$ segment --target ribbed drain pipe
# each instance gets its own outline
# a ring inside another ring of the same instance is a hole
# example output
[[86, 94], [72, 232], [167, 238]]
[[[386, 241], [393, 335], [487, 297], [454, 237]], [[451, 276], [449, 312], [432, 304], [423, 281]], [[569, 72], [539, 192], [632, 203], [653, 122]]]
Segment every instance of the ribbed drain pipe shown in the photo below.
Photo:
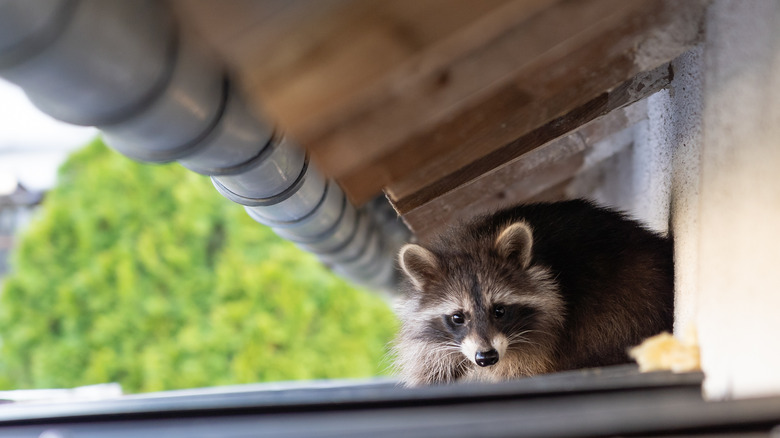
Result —
[[176, 161], [194, 172], [210, 176], [216, 189], [227, 198], [243, 206], [251, 217], [315, 255], [339, 274], [369, 287], [392, 290], [395, 284], [394, 254], [409, 235], [407, 229], [395, 220], [386, 201], [356, 210], [336, 183], [323, 177], [299, 146], [250, 109], [240, 90], [235, 86], [223, 65], [187, 34], [179, 31], [166, 3], [155, 0], [0, 0], [0, 76], [22, 87], [32, 102], [48, 115], [73, 124], [96, 126], [102, 131], [107, 144], [127, 156], [147, 163]]

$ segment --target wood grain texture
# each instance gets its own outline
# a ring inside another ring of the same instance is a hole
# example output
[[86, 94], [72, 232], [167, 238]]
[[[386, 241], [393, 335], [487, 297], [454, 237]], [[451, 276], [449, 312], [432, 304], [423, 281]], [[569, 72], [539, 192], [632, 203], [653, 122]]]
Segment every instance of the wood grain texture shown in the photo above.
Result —
[[414, 62], [416, 56], [467, 27], [473, 21], [505, 4], [508, 0], [304, 0], [289, 1], [269, 0], [223, 0], [216, 2], [205, 0], [179, 0], [172, 2], [188, 27], [193, 28], [224, 56], [238, 74], [251, 97], [286, 131], [307, 146], [313, 132], [328, 127], [366, 99], [366, 91], [380, 84], [393, 83], [385, 78], [401, 67]]
[[405, 0], [222, 0], [172, 0], [186, 27], [196, 30], [229, 61], [252, 98], [285, 131], [310, 151], [314, 160], [326, 174], [336, 179], [354, 202], [361, 204], [385, 190], [399, 212], [407, 213], [622, 105], [645, 97], [667, 79], [644, 74], [676, 56], [698, 40], [700, 23], [706, 0]]
[[551, 43], [533, 40], [532, 34], [557, 34], [556, 28], [540, 24], [532, 29], [527, 28], [522, 31], [533, 44], [518, 45], [512, 31], [518, 23], [530, 20], [555, 2], [549, 0], [525, 0], [508, 3], [481, 17], [476, 16], [450, 37], [430, 46], [355, 97], [350, 106], [330, 115], [327, 120], [296, 133], [328, 171], [339, 177], [396, 147], [411, 135], [446, 118], [451, 109], [466, 104], [470, 97], [514, 70], [517, 63], [524, 64], [545, 51]]
[[483, 149], [475, 147], [464, 152], [465, 157], [459, 156], [447, 161], [443, 166], [437, 162], [423, 168], [421, 172], [388, 187], [387, 192], [397, 211], [403, 214], [450, 191], [467, 182], [572, 131], [582, 125], [619, 108], [642, 99], [668, 85], [672, 77], [672, 73], [667, 64], [650, 72], [644, 73], [621, 84], [610, 91], [600, 94], [596, 98], [545, 124], [533, 129], [519, 138], [487, 152]]
[[614, 111], [583, 126], [571, 133], [519, 157], [475, 179], [404, 214], [403, 219], [419, 240], [425, 241], [438, 230], [456, 221], [469, 219], [477, 215], [522, 202], [564, 200], [565, 191], [573, 176], [600, 159], [591, 152], [604, 141], [610, 141], [613, 135], [646, 118], [646, 107], [640, 103], [623, 109]]
[[[638, 65], [649, 65], [650, 54], [658, 54], [656, 65], [681, 52], [697, 39], [699, 25], [697, 19], [682, 19], [701, 12], [701, 4], [694, 2], [679, 3], [595, 0], [557, 3], [515, 24], [484, 44], [453, 59], [414, 81], [406, 81], [403, 87], [388, 87], [383, 99], [376, 98], [372, 105], [361, 109], [354, 116], [306, 142], [325, 169], [338, 178], [353, 200], [361, 201], [374, 195], [379, 187], [387, 186], [390, 197], [399, 202], [401, 211], [405, 211], [456, 186], [444, 180], [460, 169], [573, 110], [595, 104], [594, 99], [641, 72]], [[653, 36], [668, 32], [677, 36], [672, 43]], [[477, 165], [473, 170], [480, 173], [489, 169]], [[695, 10], [684, 14], [679, 8]], [[640, 53], [643, 62], [636, 63]]]

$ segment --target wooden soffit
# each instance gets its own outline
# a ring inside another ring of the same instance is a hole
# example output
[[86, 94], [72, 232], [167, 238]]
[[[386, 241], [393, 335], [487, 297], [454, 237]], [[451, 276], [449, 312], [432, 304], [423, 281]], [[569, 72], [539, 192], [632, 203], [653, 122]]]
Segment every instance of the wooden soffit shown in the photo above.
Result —
[[[399, 213], [410, 223], [440, 207], [435, 200], [468, 195], [476, 180], [508, 175], [498, 171], [538, 148], [569, 135], [582, 126], [641, 99], [668, 85], [674, 74], [668, 63], [698, 41], [706, 0], [302, 0], [180, 0], [172, 2], [186, 23], [203, 35], [235, 68], [254, 101], [307, 149], [326, 174], [338, 180], [353, 201], [363, 203], [384, 191]], [[558, 163], [560, 176], [575, 171], [576, 166]], [[500, 187], [497, 183], [482, 181], [482, 187]]]

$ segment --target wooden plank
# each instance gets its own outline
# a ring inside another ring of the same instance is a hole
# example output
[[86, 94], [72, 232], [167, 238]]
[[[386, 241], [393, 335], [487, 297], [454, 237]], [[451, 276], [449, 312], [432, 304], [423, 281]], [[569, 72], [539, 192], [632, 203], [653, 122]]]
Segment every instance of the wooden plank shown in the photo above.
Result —
[[606, 148], [601, 146], [598, 152], [593, 150], [606, 140], [610, 142], [615, 134], [646, 118], [646, 106], [641, 103], [616, 111], [585, 125], [573, 132], [504, 164], [496, 169], [404, 214], [402, 219], [421, 241], [425, 241], [438, 230], [458, 220], [466, 220], [483, 213], [516, 203], [544, 200], [549, 201], [563, 199], [567, 187], [573, 176], [597, 160], [596, 155], [604, 153]]
[[[215, 46], [224, 49], [225, 53], [231, 54], [232, 44], [239, 39], [242, 34], [267, 25], [291, 8], [307, 6], [311, 7], [316, 6], [314, 0], [298, 0], [291, 2], [284, 0], [224, 0], [217, 2], [210, 0], [169, 0], [180, 21], [184, 24], [186, 28], [193, 29], [199, 33]], [[333, 0], [321, 0], [322, 4]], [[233, 60], [233, 55], [228, 58]]]
[[[221, 2], [173, 0], [180, 14], [226, 56], [263, 108], [306, 147], [326, 173], [336, 178], [355, 202], [367, 201], [385, 187], [401, 212], [407, 212], [568, 131], [618, 105], [614, 99], [636, 99], [642, 84], [624, 82], [680, 52], [696, 38], [703, 0], [685, 2], [629, 0], [396, 0], [303, 0], [290, 3], [278, 0], [225, 0]], [[614, 91], [622, 81], [628, 88]]]
[[[437, 188], [404, 206], [406, 199], [470, 163], [501, 148], [545, 124], [577, 109], [592, 111], [597, 99], [655, 62], [654, 66], [681, 52], [697, 39], [701, 2], [647, 2], [600, 0], [585, 0], [559, 3], [521, 22], [480, 46], [436, 65], [424, 74], [407, 80], [400, 85], [388, 84], [384, 95], [376, 96], [352, 115], [324, 132], [309, 133], [302, 138], [325, 170], [338, 178], [353, 200], [360, 201], [372, 197], [381, 186], [389, 185], [388, 193], [406, 211], [444, 192]], [[653, 35], [670, 31], [676, 35], [672, 49]], [[664, 58], [654, 58], [646, 53], [652, 53]], [[457, 185], [444, 184], [449, 190]], [[658, 44], [665, 50], [653, 49]]]
[[[437, 232], [456, 221], [465, 220], [484, 213], [517, 203], [515, 200], [525, 200], [531, 198], [563, 181], [569, 180], [583, 165], [585, 152], [581, 150], [562, 159], [528, 166], [520, 164], [503, 169], [482, 180], [477, 180], [470, 197], [452, 202], [457, 192], [443, 196], [407, 213], [402, 217], [407, 225], [414, 233], [420, 241], [426, 241]], [[517, 167], [526, 168], [521, 170], [521, 178], [512, 172]], [[581, 147], [581, 140], [574, 139], [574, 146]], [[480, 194], [479, 189], [486, 190]]]
[[[224, 0], [220, 2], [177, 0], [175, 4], [190, 26], [199, 31], [230, 63], [238, 73], [250, 94], [282, 128], [304, 144], [307, 140], [302, 132], [311, 130], [312, 125], [320, 126], [353, 105], [359, 95], [419, 53], [467, 27], [469, 23], [499, 7], [509, 0], [310, 0], [278, 3], [278, 0]], [[534, 3], [554, 0], [530, 0]], [[240, 30], [233, 30], [233, 21]]]
[[[464, 150], [465, 158], [457, 157], [455, 161], [436, 162], [422, 168], [411, 178], [406, 179], [388, 187], [387, 192], [397, 211], [403, 214], [452, 190], [465, 183], [555, 139], [586, 123], [635, 101], [644, 98], [668, 85], [672, 77], [671, 69], [666, 65], [621, 84], [613, 90], [602, 94], [591, 101], [552, 121], [529, 132], [521, 137], [487, 153], [478, 149], [471, 154]], [[453, 120], [453, 128], [460, 121], [467, 124], [466, 120]], [[437, 179], [439, 173], [450, 171]]]
[[335, 116], [324, 125], [302, 133], [300, 139], [306, 143], [334, 176], [341, 177], [351, 170], [394, 149], [408, 137], [446, 119], [455, 110], [486, 91], [486, 87], [511, 77], [520, 68], [567, 40], [590, 27], [592, 21], [598, 22], [603, 15], [625, 3], [618, 0], [587, 0], [583, 2], [537, 2], [515, 1], [480, 19], [476, 19], [467, 28], [428, 50], [408, 65], [399, 68], [395, 75], [377, 84], [360, 97], [362, 101], [355, 102], [349, 112]]
[[[287, 40], [278, 38], [266, 57], [251, 56], [241, 65], [245, 72], [244, 78], [251, 93], [259, 99], [285, 130], [305, 144], [306, 140], [302, 133], [308, 125], [319, 123], [338, 113], [340, 107], [350, 104], [361, 91], [429, 45], [455, 31], [465, 23], [505, 0], [491, 0], [484, 2], [472, 0], [431, 0], [423, 1], [405, 0], [389, 2], [382, 0], [344, 1], [342, 7], [330, 9], [328, 13], [306, 24], [290, 23], [287, 29], [298, 29], [289, 35], [292, 49], [281, 44]], [[258, 41], [268, 41], [264, 35], [247, 35], [242, 43], [246, 53], [251, 54]], [[268, 65], [270, 59], [278, 59], [275, 64]]]
[[[436, 119], [438, 113], [507, 73], [515, 61], [511, 57], [530, 58], [545, 50], [544, 44], [531, 45], [517, 50], [504, 34], [521, 22], [529, 19], [559, 0], [524, 0], [510, 2], [483, 15], [473, 14], [457, 32], [420, 52], [402, 65], [397, 66], [385, 77], [355, 95], [349, 105], [327, 115], [320, 122], [292, 130], [315, 154], [320, 149], [325, 166], [335, 177], [343, 174], [345, 168], [361, 164], [374, 157], [386, 146]], [[490, 57], [504, 59], [499, 63], [489, 61], [483, 54], [484, 47], [491, 47]], [[548, 30], [553, 35], [561, 32]]]

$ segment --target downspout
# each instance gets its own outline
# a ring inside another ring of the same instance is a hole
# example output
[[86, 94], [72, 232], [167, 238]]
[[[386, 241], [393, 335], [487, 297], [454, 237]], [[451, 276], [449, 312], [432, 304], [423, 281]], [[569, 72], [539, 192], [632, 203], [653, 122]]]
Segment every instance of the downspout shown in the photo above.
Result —
[[311, 252], [340, 275], [365, 286], [382, 290], [395, 290], [394, 254], [409, 235], [384, 198], [359, 209], [353, 206], [335, 181], [324, 178], [302, 149], [263, 116], [250, 109], [243, 94], [222, 63], [206, 52], [193, 36], [180, 31], [166, 3], [155, 0], [0, 0], [0, 76], [20, 86], [39, 109], [55, 118], [73, 124], [95, 126], [102, 131], [107, 144], [128, 157], [145, 162], [176, 162], [193, 171], [210, 177], [216, 189], [225, 197], [243, 206], [253, 219], [272, 228], [278, 235]]

